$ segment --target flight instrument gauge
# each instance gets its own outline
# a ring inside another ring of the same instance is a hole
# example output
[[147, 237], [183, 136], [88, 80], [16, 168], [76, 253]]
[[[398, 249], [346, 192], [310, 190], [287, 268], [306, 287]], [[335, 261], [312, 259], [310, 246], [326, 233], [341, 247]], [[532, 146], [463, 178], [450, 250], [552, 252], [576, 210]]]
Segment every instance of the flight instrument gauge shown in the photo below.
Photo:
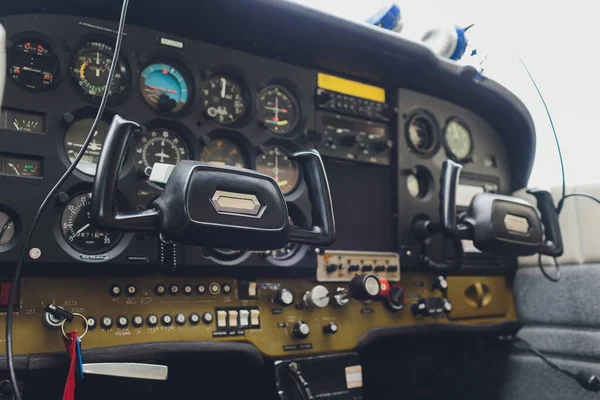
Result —
[[459, 162], [467, 160], [471, 154], [473, 145], [471, 134], [466, 124], [455, 118], [449, 121], [446, 126], [444, 132], [444, 143], [450, 157]]
[[[92, 140], [87, 148], [85, 153], [76, 168], [80, 171], [88, 175], [95, 175], [98, 162], [103, 143], [109, 128], [108, 122], [100, 120], [94, 133]], [[64, 146], [69, 161], [73, 162], [81, 149], [94, 122], [94, 118], [84, 118], [74, 122], [69, 128], [65, 135]]]
[[0, 210], [0, 246], [6, 245], [13, 240], [15, 233], [15, 228], [13, 219], [6, 213]]
[[293, 95], [286, 89], [278, 85], [273, 85], [267, 87], [260, 92], [258, 99], [258, 119], [266, 129], [274, 133], [283, 135], [292, 131], [297, 126], [299, 114], [298, 104]]
[[42, 91], [51, 88], [57, 82], [59, 73], [59, 64], [58, 59], [53, 50], [50, 46], [42, 42], [33, 40], [25, 39], [26, 40], [17, 41], [8, 52], [8, 63], [9, 75], [18, 86], [35, 91]]
[[155, 163], [162, 163], [176, 165], [182, 161], [189, 159], [187, 146], [181, 137], [172, 130], [168, 129], [157, 128], [149, 131], [146, 134], [137, 136], [136, 159], [136, 166], [140, 172], [144, 173], [146, 176], [150, 176]]
[[230, 125], [240, 120], [246, 113], [248, 106], [247, 95], [241, 85], [232, 78], [222, 75], [218, 75], [210, 78], [207, 82], [203, 90], [203, 98], [204, 111], [208, 117], [223, 125]]
[[168, 64], [162, 63], [149, 64], [142, 72], [140, 80], [140, 88], [142, 96], [148, 105], [153, 109], [159, 112], [175, 114], [182, 110], [188, 102], [189, 98], [189, 85], [184, 76], [180, 70]]
[[204, 147], [200, 157], [200, 161], [217, 165], [223, 165], [232, 166], [240, 168], [246, 168], [248, 164], [240, 147], [230, 140], [218, 138], [220, 139], [213, 139]]
[[270, 176], [275, 180], [284, 195], [293, 191], [299, 182], [299, 177], [300, 173], [299, 168], [296, 162], [289, 159], [289, 153], [285, 150], [279, 147], [272, 147], [267, 149], [264, 153], [258, 156], [257, 161], [257, 171]]
[[66, 205], [62, 212], [60, 222], [62, 235], [66, 242], [74, 249], [85, 254], [97, 254], [104, 253], [108, 251], [118, 244], [123, 235], [122, 233], [96, 229], [92, 227], [91, 212], [91, 193], [82, 193], [72, 198]]
[[[84, 94], [95, 99], [100, 99], [103, 95], [106, 89], [106, 84], [113, 57], [114, 51], [113, 47], [105, 43], [94, 41], [88, 42], [75, 53], [71, 67], [71, 75]], [[109, 90], [109, 97], [114, 98], [125, 92], [129, 83], [130, 73], [124, 58], [118, 58], [118, 63], [112, 83]]]

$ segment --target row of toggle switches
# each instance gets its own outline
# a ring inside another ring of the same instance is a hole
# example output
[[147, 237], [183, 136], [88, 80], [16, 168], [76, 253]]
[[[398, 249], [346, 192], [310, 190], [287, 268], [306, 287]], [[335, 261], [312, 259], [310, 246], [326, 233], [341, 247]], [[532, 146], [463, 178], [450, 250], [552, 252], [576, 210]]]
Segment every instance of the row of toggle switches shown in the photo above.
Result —
[[215, 309], [216, 321], [217, 330], [242, 329], [256, 329], [260, 328], [260, 311], [257, 309]]

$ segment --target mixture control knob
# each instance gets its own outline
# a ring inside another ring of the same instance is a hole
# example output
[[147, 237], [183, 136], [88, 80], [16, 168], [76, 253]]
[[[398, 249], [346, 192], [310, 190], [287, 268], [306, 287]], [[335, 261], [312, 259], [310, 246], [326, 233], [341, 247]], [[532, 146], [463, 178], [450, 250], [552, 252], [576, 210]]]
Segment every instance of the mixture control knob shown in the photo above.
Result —
[[399, 285], [392, 285], [389, 291], [389, 293], [385, 299], [385, 305], [388, 310], [392, 312], [397, 312], [403, 309], [405, 305], [405, 292], [403, 287]]
[[304, 306], [309, 307], [323, 308], [328, 305], [330, 301], [329, 292], [327, 288], [321, 285], [318, 285], [313, 288], [305, 293], [303, 297]]
[[310, 328], [308, 324], [302, 321], [299, 321], [294, 324], [293, 328], [293, 332], [294, 336], [300, 339], [304, 339], [308, 337], [310, 333]]
[[331, 322], [330, 323], [324, 326], [323, 328], [323, 332], [326, 334], [333, 334], [337, 333], [338, 329], [337, 323]]
[[340, 144], [345, 147], [353, 147], [357, 142], [357, 140], [355, 136], [353, 135], [347, 135], [349, 134], [342, 136], [340, 140]]
[[446, 291], [448, 288], [448, 283], [447, 279], [443, 276], [440, 275], [434, 280], [433, 285], [432, 285], [434, 289], [438, 289], [442, 291]]
[[285, 307], [292, 305], [294, 302], [294, 296], [292, 292], [288, 289], [284, 288], [280, 290], [279, 290], [276, 295], [274, 299], [275, 303]]
[[363, 274], [355, 276], [350, 282], [349, 289], [351, 296], [357, 300], [362, 301], [371, 300], [375, 298], [379, 295], [381, 289], [379, 280], [376, 275], [370, 274]]

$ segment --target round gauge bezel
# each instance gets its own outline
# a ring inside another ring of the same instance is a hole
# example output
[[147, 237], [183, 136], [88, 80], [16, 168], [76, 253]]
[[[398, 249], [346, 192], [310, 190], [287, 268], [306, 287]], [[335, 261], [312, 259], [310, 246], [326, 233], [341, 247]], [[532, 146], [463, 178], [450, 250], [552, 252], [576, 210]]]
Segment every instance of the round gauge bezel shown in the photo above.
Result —
[[14, 231], [12, 238], [6, 243], [0, 246], [0, 253], [6, 252], [14, 247], [19, 243], [20, 236], [22, 228], [21, 220], [18, 214], [12, 209], [4, 205], [0, 205], [0, 212], [5, 214], [11, 219], [13, 223]]
[[[297, 264], [305, 257], [309, 250], [309, 246], [300, 244], [297, 244], [297, 250], [290, 256], [284, 259], [277, 259], [270, 253], [266, 256], [266, 260], [273, 265], [281, 267], [290, 267]], [[304, 228], [308, 228], [307, 218], [299, 207], [294, 204], [288, 204], [288, 210], [291, 220], [299, 226]]]
[[[138, 80], [138, 92], [144, 104], [157, 115], [168, 117], [176, 117], [188, 114], [191, 109], [195, 99], [196, 91], [196, 87], [194, 78], [190, 70], [186, 67], [184, 62], [177, 60], [177, 57], [167, 56], [160, 55], [147, 62], [140, 68]], [[177, 70], [182, 76], [187, 86], [188, 92], [188, 98], [184, 106], [179, 110], [175, 112], [171, 111], [161, 111], [153, 107], [146, 99], [143, 94], [142, 79], [142, 74], [145, 70], [145, 69], [154, 64], [166, 64]]]
[[64, 217], [68, 207], [71, 202], [80, 197], [86, 195], [91, 194], [91, 191], [87, 190], [85, 191], [80, 191], [69, 197], [68, 201], [61, 205], [58, 215], [58, 221], [57, 228], [59, 232], [59, 236], [66, 247], [67, 247], [71, 250], [70, 255], [77, 254], [76, 258], [83, 259], [87, 256], [94, 258], [93, 256], [106, 255], [108, 260], [108, 254], [119, 247], [119, 246], [124, 240], [126, 236], [131, 234], [114, 231], [117, 235], [115, 241], [105, 248], [100, 251], [88, 252], [84, 249], [69, 242], [62, 227]]
[[[253, 97], [248, 84], [248, 80], [244, 78], [244, 73], [235, 66], [227, 64], [228, 65], [220, 65], [208, 70], [204, 71], [200, 89], [199, 99], [201, 104], [200, 109], [202, 115], [207, 121], [211, 121], [218, 126], [230, 129], [238, 128], [247, 125], [248, 121], [252, 118], [253, 112]], [[240, 88], [242, 98], [245, 104], [245, 109], [242, 115], [230, 123], [225, 124], [221, 123], [212, 117], [208, 116], [206, 106], [204, 103], [205, 97], [204, 91], [211, 80], [218, 77], [224, 77], [236, 83]]]
[[146, 127], [144, 134], [136, 136], [135, 145], [135, 154], [134, 165], [137, 172], [140, 177], [147, 179], [148, 177], [143, 170], [138, 167], [138, 154], [137, 150], [139, 146], [139, 141], [141, 137], [152, 132], [152, 131], [161, 129], [170, 131], [174, 133], [178, 136], [186, 150], [187, 154], [187, 158], [181, 160], [194, 160], [194, 153], [190, 140], [193, 136], [192, 132], [183, 124], [175, 121], [160, 119], [147, 122], [144, 126]]
[[[207, 248], [203, 248], [202, 253], [204, 257], [218, 264], [227, 266], [231, 266], [239, 264], [243, 262], [249, 258], [252, 253], [248, 251], [232, 251], [230, 254], [222, 252], [218, 249]], [[225, 252], [228, 249], [224, 249]]]
[[[77, 61], [77, 54], [85, 48], [92, 47], [90, 43], [100, 43], [112, 49], [111, 57], [114, 52], [114, 43], [108, 38], [100, 36], [88, 36], [79, 41], [77, 45], [69, 56], [68, 73], [74, 89], [82, 98], [92, 103], [99, 104], [103, 95], [95, 96], [89, 94], [80, 86], [78, 77], [75, 72], [74, 66]], [[123, 89], [117, 93], [108, 96], [108, 100], [110, 104], [120, 104], [128, 98], [131, 90], [134, 69], [126, 56], [126, 51], [122, 45], [119, 58], [126, 73], [122, 79]]]
[[[432, 174], [429, 169], [422, 165], [418, 165], [413, 168], [407, 170], [402, 174], [403, 180], [401, 184], [403, 185], [409, 198], [422, 202], [428, 201], [433, 197], [434, 179]], [[410, 175], [414, 176], [419, 184], [419, 193], [415, 197], [410, 191], [408, 184], [408, 180]]]
[[247, 137], [242, 132], [220, 129], [210, 133], [202, 139], [201, 146], [196, 159], [205, 163], [201, 158], [205, 148], [210, 145], [211, 142], [218, 140], [224, 140], [232, 143], [240, 149], [243, 161], [244, 161], [244, 168], [250, 169], [254, 169], [255, 159], [254, 155], [251, 151], [252, 145]]
[[[259, 161], [261, 156], [276, 148], [278, 148], [288, 155], [288, 156], [294, 153], [286, 147], [280, 144], [274, 144], [276, 143], [266, 146], [262, 146], [259, 153], [256, 157], [256, 164], [254, 169], [259, 172], [258, 169]], [[298, 162], [292, 161], [295, 165], [297, 169], [297, 179], [291, 190], [284, 193], [282, 190], [282, 194], [287, 197], [295, 192], [299, 188], [302, 181], [303, 180], [302, 171]], [[267, 175], [271, 176], [270, 174]]]
[[[410, 150], [415, 154], [423, 158], [428, 158], [434, 155], [440, 149], [440, 128], [436, 119], [432, 114], [425, 110], [416, 110], [410, 114], [407, 118], [404, 129], [405, 131], [405, 140]], [[419, 149], [412, 141], [410, 137], [410, 126], [416, 119], [422, 119], [425, 123], [429, 125], [431, 144], [427, 149]]]
[[[443, 140], [443, 144], [447, 154], [449, 158], [455, 161], [460, 163], [469, 162], [471, 158], [474, 148], [473, 136], [469, 127], [463, 120], [457, 117], [452, 117], [447, 119], [442, 132]], [[452, 123], [456, 123], [460, 125], [465, 129], [468, 134], [470, 147], [468, 153], [465, 157], [459, 158], [452, 150], [448, 144], [446, 137], [448, 128]]]
[[[284, 84], [278, 83], [272, 83], [262, 88], [257, 95], [256, 105], [257, 109], [257, 120], [263, 127], [265, 129], [275, 136], [286, 137], [292, 136], [296, 131], [300, 123], [302, 112], [296, 91]], [[261, 98], [265, 92], [274, 89], [278, 89], [287, 96], [295, 109], [295, 116], [291, 124], [291, 128], [284, 132], [278, 132], [264, 124], [264, 120], [262, 117], [263, 109], [261, 106]]]
[[[61, 58], [59, 54], [60, 49], [60, 45], [48, 36], [36, 31], [24, 31], [14, 35], [10, 39], [13, 44], [10, 49], [7, 49], [7, 65], [6, 65], [8, 80], [21, 89], [27, 91], [34, 93], [44, 93], [57, 88], [62, 83], [63, 77], [63, 67], [61, 62]], [[23, 86], [16, 82], [12, 77], [10, 73], [11, 66], [10, 63], [10, 53], [15, 45], [24, 40], [38, 41], [45, 44], [50, 51], [52, 57], [56, 63], [55, 77], [52, 83], [41, 89], [36, 89]]]

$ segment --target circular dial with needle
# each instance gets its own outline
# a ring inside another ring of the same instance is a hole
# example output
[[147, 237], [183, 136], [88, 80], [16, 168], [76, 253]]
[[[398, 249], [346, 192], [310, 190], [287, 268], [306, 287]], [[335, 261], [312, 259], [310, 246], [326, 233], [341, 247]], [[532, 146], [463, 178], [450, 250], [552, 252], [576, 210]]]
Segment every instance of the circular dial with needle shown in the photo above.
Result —
[[457, 119], [453, 119], [448, 122], [444, 131], [444, 138], [445, 144], [450, 156], [457, 161], [464, 161], [469, 158], [471, 153], [473, 144], [472, 141], [471, 134], [465, 123]]
[[142, 96], [147, 103], [156, 111], [170, 113], [178, 113], [187, 103], [189, 98], [188, 83], [180, 71], [173, 66], [163, 63], [156, 63], [147, 66], [141, 73], [140, 86]]
[[246, 168], [248, 165], [240, 147], [230, 140], [224, 139], [213, 139], [204, 147], [200, 157], [200, 161], [217, 165], [224, 165], [242, 168]]
[[279, 147], [272, 147], [267, 149], [264, 153], [258, 156], [257, 161], [257, 171], [270, 176], [276, 181], [284, 195], [293, 191], [299, 182], [299, 168], [296, 162], [289, 159], [289, 153], [285, 150]]
[[267, 87], [260, 92], [258, 100], [258, 114], [259, 120], [267, 130], [277, 134], [286, 134], [290, 132], [296, 127], [298, 120], [298, 109], [297, 102], [293, 96], [283, 86], [273, 85]]
[[[108, 122], [100, 121], [97, 126], [92, 139], [84, 155], [78, 164], [76, 168], [80, 171], [88, 175], [95, 175], [98, 161], [104, 140], [109, 128]], [[68, 157], [69, 161], [73, 162], [81, 149], [90, 130], [93, 124], [94, 118], [85, 118], [76, 121], [71, 125], [65, 135], [64, 144], [65, 150]]]
[[[77, 84], [87, 96], [98, 99], [102, 97], [106, 89], [106, 83], [112, 61], [112, 57], [114, 53], [113, 47], [104, 43], [92, 41], [87, 43], [75, 53], [71, 69], [72, 76]], [[117, 61], [118, 63], [112, 83], [109, 89], [109, 96], [114, 97], [118, 96], [126, 90], [129, 78], [129, 71], [125, 61], [120, 58]]]
[[115, 246], [124, 235], [121, 233], [95, 229], [92, 227], [91, 216], [91, 193], [88, 192], [77, 195], [68, 202], [61, 215], [61, 230], [63, 237], [72, 248], [85, 254], [97, 254], [106, 252]]
[[4, 212], [0, 211], [0, 246], [8, 244], [13, 238], [15, 234], [15, 228], [13, 219], [9, 215]]
[[136, 165], [139, 171], [143, 173], [147, 176], [151, 175], [152, 169], [155, 163], [159, 163], [177, 165], [183, 160], [189, 159], [187, 148], [184, 141], [173, 130], [158, 128], [148, 131], [146, 134], [137, 136], [136, 159]]
[[204, 98], [203, 103], [205, 112], [208, 117], [223, 125], [227, 125], [232, 124], [238, 121], [245, 115], [247, 108], [247, 97], [243, 90], [241, 85], [231, 78], [221, 75], [210, 77], [203, 90], [203, 94]]

